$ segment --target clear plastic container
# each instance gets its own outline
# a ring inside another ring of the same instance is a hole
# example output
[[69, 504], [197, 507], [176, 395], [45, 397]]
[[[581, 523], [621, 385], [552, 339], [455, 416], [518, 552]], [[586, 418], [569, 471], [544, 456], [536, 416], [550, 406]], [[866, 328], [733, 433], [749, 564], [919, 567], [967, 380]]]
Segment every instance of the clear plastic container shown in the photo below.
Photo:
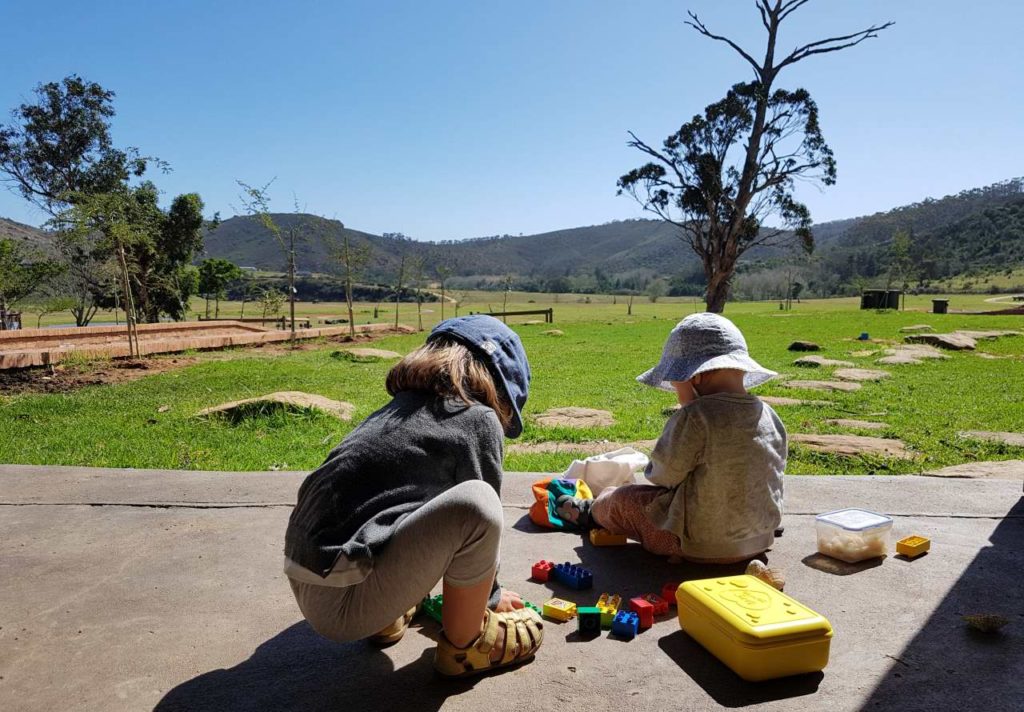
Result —
[[888, 551], [888, 538], [894, 521], [890, 517], [866, 510], [849, 508], [818, 515], [816, 521], [817, 546], [819, 553], [850, 563], [886, 555]]

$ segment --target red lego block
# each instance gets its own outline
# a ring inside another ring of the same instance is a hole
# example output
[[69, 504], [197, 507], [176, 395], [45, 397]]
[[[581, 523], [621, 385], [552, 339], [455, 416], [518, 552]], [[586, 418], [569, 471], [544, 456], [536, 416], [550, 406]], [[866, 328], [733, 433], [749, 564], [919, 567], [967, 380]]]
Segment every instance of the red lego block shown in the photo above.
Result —
[[676, 592], [682, 582], [669, 582], [664, 584], [663, 585], [661, 591], [661, 597], [669, 606], [674, 607], [676, 606]]
[[667, 614], [668, 610], [668, 602], [662, 597], [652, 593], [648, 593], [643, 595], [640, 597], [652, 604], [654, 608], [654, 615], [659, 616]]
[[538, 581], [545, 582], [549, 580], [549, 576], [555, 565], [551, 562], [544, 560], [542, 560], [535, 563], [532, 567], [532, 578]]
[[630, 609], [638, 615], [639, 621], [639, 629], [643, 630], [652, 627], [654, 620], [654, 605], [642, 597], [638, 597], [630, 599]]

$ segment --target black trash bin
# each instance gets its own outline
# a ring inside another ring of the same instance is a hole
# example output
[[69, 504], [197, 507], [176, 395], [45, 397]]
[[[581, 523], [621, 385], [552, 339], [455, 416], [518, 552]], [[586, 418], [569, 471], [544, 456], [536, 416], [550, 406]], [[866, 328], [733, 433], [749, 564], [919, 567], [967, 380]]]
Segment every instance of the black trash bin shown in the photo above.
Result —
[[946, 314], [948, 311], [949, 299], [933, 299], [933, 314]]

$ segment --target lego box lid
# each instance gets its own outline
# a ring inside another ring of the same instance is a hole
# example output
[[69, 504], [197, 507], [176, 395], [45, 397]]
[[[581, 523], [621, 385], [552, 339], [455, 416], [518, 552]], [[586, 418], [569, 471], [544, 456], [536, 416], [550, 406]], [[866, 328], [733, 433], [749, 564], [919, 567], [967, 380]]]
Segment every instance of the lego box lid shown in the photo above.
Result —
[[849, 531], [860, 532], [891, 525], [893, 521], [890, 517], [867, 510], [852, 508], [848, 508], [827, 513], [816, 516], [816, 520], [822, 522], [836, 526]]
[[832, 636], [832, 627], [826, 618], [753, 576], [742, 575], [690, 581], [681, 584], [676, 595], [681, 621], [685, 615], [704, 615], [726, 636], [748, 646], [771, 646], [799, 639]]

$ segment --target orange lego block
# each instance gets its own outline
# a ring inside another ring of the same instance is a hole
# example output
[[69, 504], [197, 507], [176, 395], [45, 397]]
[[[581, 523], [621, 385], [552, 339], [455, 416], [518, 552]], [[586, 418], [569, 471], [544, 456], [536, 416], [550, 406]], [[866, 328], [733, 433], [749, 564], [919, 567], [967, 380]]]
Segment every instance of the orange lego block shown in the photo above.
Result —
[[590, 543], [595, 546], [613, 546], [624, 545], [628, 543], [628, 538], [624, 535], [615, 534], [605, 529], [591, 529], [589, 533]]

